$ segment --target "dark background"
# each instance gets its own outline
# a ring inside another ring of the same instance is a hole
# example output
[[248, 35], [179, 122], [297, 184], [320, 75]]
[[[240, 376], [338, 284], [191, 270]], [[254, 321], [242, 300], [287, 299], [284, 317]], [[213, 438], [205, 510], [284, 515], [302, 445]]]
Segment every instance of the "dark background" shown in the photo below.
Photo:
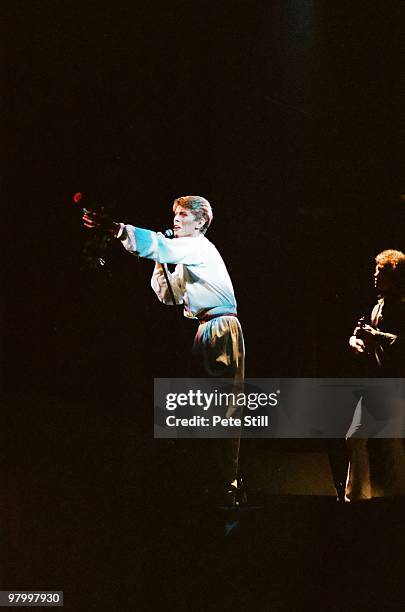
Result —
[[[144, 477], [151, 450], [144, 447], [151, 434], [152, 377], [182, 375], [196, 326], [182, 319], [180, 311], [161, 306], [148, 285], [153, 263], [127, 255], [118, 243], [111, 248], [106, 272], [85, 272], [81, 253], [86, 236], [71, 195], [80, 190], [109, 207], [115, 219], [158, 230], [172, 225], [171, 204], [176, 195], [203, 194], [213, 205], [215, 219], [208, 235], [221, 251], [233, 280], [245, 336], [248, 377], [352, 375], [356, 370], [347, 350], [347, 339], [357, 318], [373, 305], [373, 257], [384, 248], [404, 248], [404, 215], [400, 117], [399, 4], [390, 2], [260, 1], [75, 2], [3, 2], [2, 6], [3, 166], [4, 239], [3, 376], [6, 405], [6, 452], [18, 508], [26, 507], [20, 491], [34, 481], [41, 491], [33, 515], [37, 516], [57, 499], [66, 500], [56, 482], [70, 474], [70, 489], [82, 490], [91, 483], [97, 509], [101, 507], [105, 482], [133, 482]], [[16, 536], [14, 552], [16, 587], [22, 564]], [[115, 506], [107, 508], [112, 524], [121, 516]], [[22, 541], [26, 534], [16, 518], [14, 528]], [[118, 488], [116, 499], [136, 503]], [[52, 487], [46, 481], [52, 471]]]
[[[75, 3], [57, 2], [15, 2], [5, 5], [3, 79], [5, 98], [5, 164], [3, 196], [6, 207], [6, 383], [64, 390], [72, 384], [83, 385], [83, 372], [93, 368], [96, 354], [105, 372], [126, 369], [125, 384], [132, 384], [140, 371], [151, 376], [163, 373], [173, 353], [166, 341], [181, 314], [165, 311], [148, 287], [152, 263], [139, 262], [114, 249], [111, 282], [79, 273], [80, 253], [84, 237], [71, 197], [78, 189], [111, 208], [116, 219], [157, 230], [171, 225], [172, 198], [189, 193], [204, 194], [213, 203], [215, 218], [209, 237], [221, 251], [233, 278], [246, 339], [248, 376], [340, 374], [348, 369], [347, 338], [355, 321], [372, 303], [373, 258], [380, 249], [403, 247], [404, 205], [401, 201], [400, 152], [399, 11], [383, 3], [271, 2], [223, 2], [198, 5], [194, 2]], [[189, 330], [189, 343], [195, 330], [188, 321], [178, 328]]]

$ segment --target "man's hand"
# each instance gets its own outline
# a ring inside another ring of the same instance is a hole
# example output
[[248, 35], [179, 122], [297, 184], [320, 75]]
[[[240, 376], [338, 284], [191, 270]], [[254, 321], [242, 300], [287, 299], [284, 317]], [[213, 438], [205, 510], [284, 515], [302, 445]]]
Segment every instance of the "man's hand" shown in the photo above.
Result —
[[100, 212], [89, 211], [85, 209], [82, 219], [84, 227], [89, 229], [107, 234], [116, 237], [120, 229], [120, 224], [114, 222], [106, 215], [102, 211]]
[[349, 341], [349, 345], [358, 353], [364, 353], [365, 351], [365, 344], [363, 340], [354, 335], [350, 337]]
[[357, 327], [354, 332], [355, 336], [364, 340], [367, 342], [371, 342], [374, 341], [379, 334], [379, 331], [370, 325], [365, 323], [364, 323], [360, 326], [362, 327]]
[[82, 220], [85, 227], [91, 229], [98, 229], [101, 227], [101, 223], [98, 214], [94, 212], [86, 211], [86, 209], [82, 217]]

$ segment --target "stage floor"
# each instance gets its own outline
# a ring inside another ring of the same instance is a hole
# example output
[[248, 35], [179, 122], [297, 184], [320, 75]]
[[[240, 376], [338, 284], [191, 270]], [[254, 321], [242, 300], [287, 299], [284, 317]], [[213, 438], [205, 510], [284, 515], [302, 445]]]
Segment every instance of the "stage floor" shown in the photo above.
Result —
[[[2, 527], [2, 589], [64, 589], [66, 610], [148, 610], [155, 604], [170, 610], [299, 610], [404, 610], [405, 500], [388, 498], [355, 504], [338, 504], [331, 488], [306, 494], [299, 490], [300, 478], [298, 472], [290, 480], [294, 485], [287, 495], [281, 486], [265, 486], [265, 470], [256, 483], [263, 492], [264, 507], [241, 515], [239, 522], [226, 537], [226, 524], [235, 519], [212, 505], [178, 479], [182, 466], [176, 463], [176, 451], [164, 465], [146, 424], [137, 424], [131, 413], [99, 403], [80, 403], [32, 397], [8, 398], [4, 406], [1, 519]], [[322, 454], [308, 453], [308, 466], [318, 464], [328, 473]], [[266, 460], [274, 467], [278, 455], [273, 452]], [[290, 468], [297, 464], [296, 450], [290, 456]]]

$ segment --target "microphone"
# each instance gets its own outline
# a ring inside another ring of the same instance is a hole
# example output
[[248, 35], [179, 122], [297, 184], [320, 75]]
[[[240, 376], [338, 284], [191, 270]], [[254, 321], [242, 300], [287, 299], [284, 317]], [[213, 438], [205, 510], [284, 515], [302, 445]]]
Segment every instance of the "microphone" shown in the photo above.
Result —
[[[167, 269], [167, 264], [163, 264], [162, 267], [165, 278], [168, 288], [173, 305], [177, 305], [177, 304], [171, 284], [168, 276]], [[171, 239], [175, 238], [174, 237], [174, 233], [172, 229], [166, 229], [163, 233], [164, 237]]]

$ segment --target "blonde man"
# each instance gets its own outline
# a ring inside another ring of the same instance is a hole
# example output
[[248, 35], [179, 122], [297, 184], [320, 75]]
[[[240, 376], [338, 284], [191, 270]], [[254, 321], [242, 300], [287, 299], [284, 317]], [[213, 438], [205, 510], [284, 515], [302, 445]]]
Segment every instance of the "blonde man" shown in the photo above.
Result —
[[[120, 240], [125, 249], [132, 254], [156, 261], [151, 281], [152, 288], [161, 302], [168, 305], [182, 304], [185, 318], [198, 320], [199, 324], [194, 341], [193, 349], [201, 368], [201, 374], [216, 377], [232, 378], [237, 386], [242, 384], [244, 376], [245, 352], [243, 334], [237, 315], [237, 307], [232, 283], [224, 262], [217, 249], [205, 236], [213, 218], [211, 204], [204, 197], [188, 195], [175, 199], [173, 206], [173, 227], [174, 239], [167, 238], [163, 234], [124, 223], [103, 223], [95, 213], [85, 213], [83, 219], [85, 226], [91, 229], [101, 229], [111, 233]], [[226, 481], [234, 481], [237, 475], [239, 440], [230, 440], [227, 451], [223, 455], [223, 476]], [[167, 268], [168, 263], [176, 266], [172, 274]], [[231, 416], [233, 406], [226, 415]]]
[[[378, 254], [375, 259], [374, 283], [379, 298], [371, 313], [370, 322], [357, 326], [349, 340], [349, 344], [352, 349], [367, 366], [366, 373], [369, 377], [388, 378], [398, 378], [398, 386], [395, 401], [386, 394], [379, 396], [375, 389], [364, 393], [357, 405], [352, 424], [347, 434], [350, 462], [346, 486], [346, 501], [366, 500], [376, 496], [405, 494], [405, 453], [402, 438], [383, 438], [384, 428], [392, 425], [400, 436], [404, 420], [404, 391], [401, 381], [405, 374], [405, 254], [399, 250], [389, 249]], [[369, 441], [367, 435], [373, 435], [379, 439]]]
[[[133, 254], [156, 261], [151, 283], [152, 287], [161, 302], [168, 305], [179, 304], [183, 305], [185, 318], [197, 319], [200, 323], [195, 337], [194, 348], [207, 375], [212, 376], [231, 377], [241, 381], [244, 376], [244, 343], [242, 331], [237, 315], [237, 307], [232, 283], [222, 258], [217, 249], [205, 236], [213, 217], [211, 205], [206, 199], [200, 196], [185, 196], [175, 199], [173, 206], [173, 225], [174, 239], [167, 238], [163, 234], [122, 223], [112, 223], [103, 229], [111, 232], [119, 239], [126, 250]], [[100, 228], [100, 221], [95, 214], [85, 213], [83, 218], [85, 226], [92, 229]], [[167, 269], [166, 264], [176, 264], [175, 272], [170, 273]]]

